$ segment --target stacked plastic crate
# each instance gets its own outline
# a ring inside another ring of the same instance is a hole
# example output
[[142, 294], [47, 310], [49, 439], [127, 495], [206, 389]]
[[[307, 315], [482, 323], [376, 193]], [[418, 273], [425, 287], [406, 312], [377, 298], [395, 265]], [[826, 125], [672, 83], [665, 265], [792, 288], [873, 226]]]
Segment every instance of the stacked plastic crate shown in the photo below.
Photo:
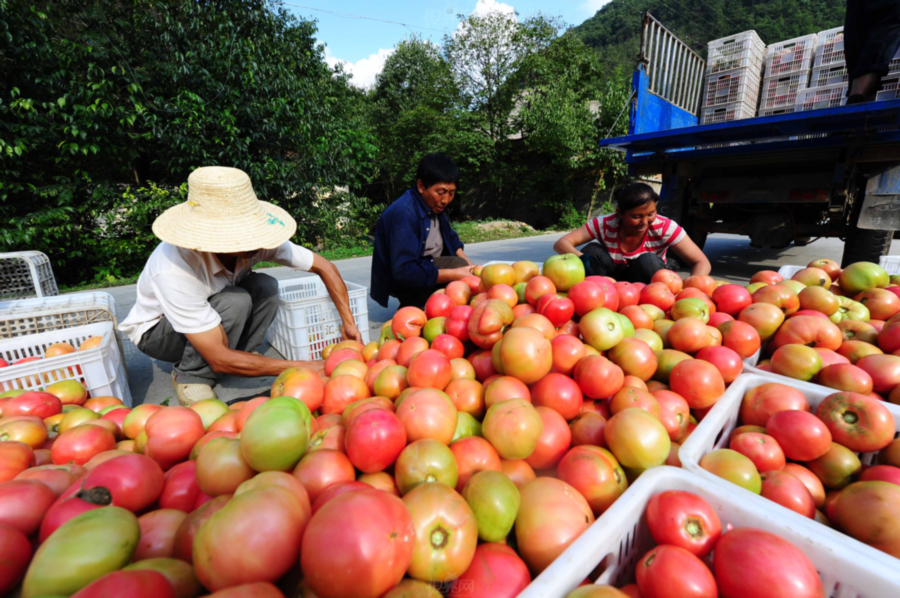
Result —
[[841, 106], [846, 102], [847, 80], [847, 72], [844, 51], [843, 27], [819, 32], [814, 62], [808, 88], [799, 92], [795, 106], [795, 111], [802, 111]]
[[892, 100], [900, 97], [900, 69], [900, 48], [890, 63], [888, 73], [881, 81], [881, 89], [876, 96], [876, 101]]
[[766, 55], [766, 46], [755, 31], [748, 31], [729, 37], [709, 42], [706, 78], [701, 116], [701, 124], [708, 124], [732, 121], [755, 116], [758, 99], [761, 74]]
[[765, 74], [761, 88], [761, 97], [758, 116], [766, 116], [794, 112], [799, 91], [807, 88], [810, 76], [810, 71], [817, 46], [817, 34], [812, 34], [769, 45], [767, 51]]

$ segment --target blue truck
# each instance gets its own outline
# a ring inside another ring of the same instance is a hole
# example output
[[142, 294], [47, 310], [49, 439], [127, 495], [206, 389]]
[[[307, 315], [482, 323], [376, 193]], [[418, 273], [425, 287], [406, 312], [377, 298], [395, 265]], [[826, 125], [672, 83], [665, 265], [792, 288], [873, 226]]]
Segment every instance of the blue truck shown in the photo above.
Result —
[[628, 136], [602, 139], [599, 146], [624, 151], [631, 177], [661, 176], [659, 212], [678, 221], [702, 249], [709, 233], [728, 233], [749, 236], [751, 246], [778, 249], [792, 244], [805, 245], [815, 238], [836, 237], [844, 240], [843, 266], [856, 261], [875, 261], [888, 253], [894, 232], [900, 230], [900, 99], [890, 100], [699, 125], [706, 61], [651, 15], [643, 13], [641, 51], [633, 79]]

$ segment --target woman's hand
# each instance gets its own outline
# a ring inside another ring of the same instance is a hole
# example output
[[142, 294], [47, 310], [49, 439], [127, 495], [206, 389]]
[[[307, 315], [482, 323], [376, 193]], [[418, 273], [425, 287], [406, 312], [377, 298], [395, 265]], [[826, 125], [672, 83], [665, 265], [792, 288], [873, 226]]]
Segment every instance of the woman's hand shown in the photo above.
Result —
[[552, 248], [559, 254], [565, 254], [570, 253], [580, 257], [583, 254], [575, 247], [590, 242], [593, 238], [587, 228], [587, 224], [577, 229], [568, 233], [557, 241]]
[[689, 236], [685, 235], [684, 239], [678, 243], [670, 247], [686, 266], [690, 266], [691, 270], [691, 275], [709, 275], [711, 271], [711, 265], [708, 259], [700, 248], [693, 242]]

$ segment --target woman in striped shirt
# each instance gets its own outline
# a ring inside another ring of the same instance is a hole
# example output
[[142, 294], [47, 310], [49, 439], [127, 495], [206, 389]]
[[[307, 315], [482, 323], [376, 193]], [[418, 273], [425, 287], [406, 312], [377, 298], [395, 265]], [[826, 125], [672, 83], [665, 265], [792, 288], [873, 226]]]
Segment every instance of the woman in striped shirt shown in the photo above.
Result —
[[[583, 226], [559, 239], [553, 248], [559, 254], [570, 253], [581, 256], [587, 275], [608, 276], [618, 281], [649, 283], [654, 273], [662, 269], [689, 269], [692, 275], [708, 275], [712, 269], [709, 260], [676, 222], [657, 214], [658, 195], [649, 185], [642, 183], [631, 183], [612, 194], [617, 210], [613, 214], [592, 219]], [[666, 253], [671, 248], [680, 261], [679, 265], [667, 259]], [[590, 243], [579, 250], [577, 246]]]

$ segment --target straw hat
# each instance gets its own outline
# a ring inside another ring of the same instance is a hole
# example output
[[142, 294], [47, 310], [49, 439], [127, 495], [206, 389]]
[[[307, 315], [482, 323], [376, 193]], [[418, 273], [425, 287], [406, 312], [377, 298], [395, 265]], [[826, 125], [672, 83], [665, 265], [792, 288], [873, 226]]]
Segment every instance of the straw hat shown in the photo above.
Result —
[[163, 241], [179, 247], [205, 252], [228, 253], [276, 248], [292, 237], [296, 230], [296, 222], [285, 210], [270, 203], [258, 200], [253, 190], [249, 176], [241, 170], [227, 167], [212, 166], [198, 168], [189, 175], [188, 181], [189, 189], [187, 201], [167, 210], [156, 219], [152, 226], [153, 233]]

